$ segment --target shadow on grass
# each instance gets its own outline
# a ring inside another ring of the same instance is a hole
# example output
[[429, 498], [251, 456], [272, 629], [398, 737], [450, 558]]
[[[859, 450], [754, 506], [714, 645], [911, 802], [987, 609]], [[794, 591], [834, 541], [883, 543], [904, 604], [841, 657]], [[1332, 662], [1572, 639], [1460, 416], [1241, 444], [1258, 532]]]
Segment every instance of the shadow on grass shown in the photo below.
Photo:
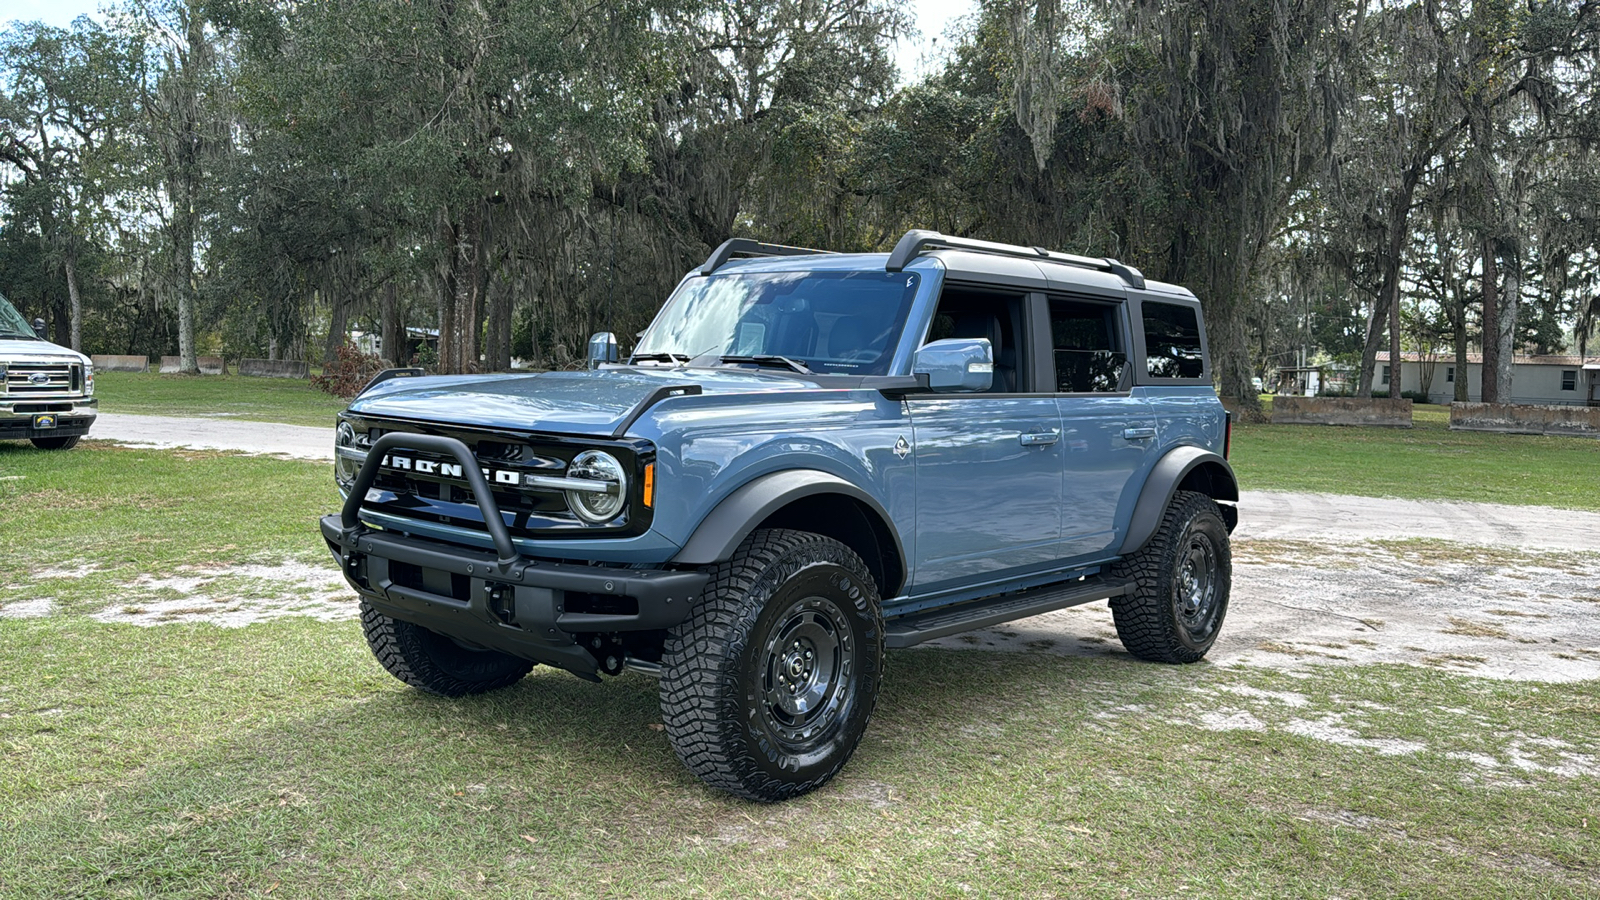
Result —
[[[1049, 696], [1055, 728], [1075, 676], [1125, 677], [1134, 667], [1124, 663], [944, 650], [893, 653], [876, 717], [861, 750], [839, 779], [815, 794], [774, 808], [741, 801], [700, 785], [677, 761], [660, 730], [656, 681], [632, 674], [598, 686], [545, 668], [502, 692], [459, 700], [437, 698], [341, 669], [354, 691], [331, 690], [326, 675], [308, 680], [299, 708], [278, 704], [264, 724], [239, 731], [225, 724], [232, 704], [249, 704], [249, 673], [229, 672], [196, 700], [200, 734], [173, 733], [170, 748], [119, 778], [112, 774], [85, 787], [31, 798], [0, 840], [0, 895], [247, 895], [280, 881], [312, 896], [336, 885], [343, 896], [386, 895], [401, 883], [443, 892], [471, 872], [512, 882], [533, 871], [581, 880], [593, 866], [638, 874], [654, 859], [680, 859], [761, 817], [820, 834], [867, 815], [893, 793], [928, 799], [962, 782], [966, 753], [994, 753], [993, 723], [1040, 696]], [[90, 721], [64, 727], [98, 729], [102, 723]]]

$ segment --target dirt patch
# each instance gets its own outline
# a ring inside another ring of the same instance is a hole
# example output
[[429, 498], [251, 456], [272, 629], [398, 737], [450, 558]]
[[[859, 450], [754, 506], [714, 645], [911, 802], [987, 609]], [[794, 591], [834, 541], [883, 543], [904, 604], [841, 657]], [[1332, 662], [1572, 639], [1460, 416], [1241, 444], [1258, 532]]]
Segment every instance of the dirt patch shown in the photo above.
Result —
[[[1600, 616], [1595, 616], [1594, 585], [1600, 582], [1600, 554], [1581, 552], [1558, 553], [1457, 545], [1454, 552], [1438, 542], [1327, 543], [1243, 540], [1236, 542], [1232, 597], [1222, 635], [1208, 657], [1213, 664], [1292, 669], [1312, 666], [1399, 663], [1497, 679], [1562, 682], [1600, 678]], [[1097, 603], [1023, 620], [926, 645], [931, 647], [1056, 653], [1071, 656], [1123, 656], [1106, 603]]]
[[148, 626], [187, 622], [206, 622], [231, 628], [285, 616], [307, 616], [326, 621], [354, 618], [358, 610], [353, 595], [338, 571], [326, 566], [290, 562], [276, 565], [249, 565], [181, 574], [163, 578], [142, 575], [92, 618], [99, 620]]

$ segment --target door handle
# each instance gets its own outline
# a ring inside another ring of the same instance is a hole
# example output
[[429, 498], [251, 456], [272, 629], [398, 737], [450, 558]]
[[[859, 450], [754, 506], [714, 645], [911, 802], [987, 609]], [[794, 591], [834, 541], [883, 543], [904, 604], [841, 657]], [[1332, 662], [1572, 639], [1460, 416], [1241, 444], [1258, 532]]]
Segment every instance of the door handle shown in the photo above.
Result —
[[1126, 440], [1144, 440], [1156, 438], [1157, 431], [1154, 427], [1130, 427], [1124, 429], [1123, 435]]
[[1024, 446], [1047, 446], [1056, 443], [1060, 437], [1059, 432], [1036, 432], [1019, 434], [1019, 442]]

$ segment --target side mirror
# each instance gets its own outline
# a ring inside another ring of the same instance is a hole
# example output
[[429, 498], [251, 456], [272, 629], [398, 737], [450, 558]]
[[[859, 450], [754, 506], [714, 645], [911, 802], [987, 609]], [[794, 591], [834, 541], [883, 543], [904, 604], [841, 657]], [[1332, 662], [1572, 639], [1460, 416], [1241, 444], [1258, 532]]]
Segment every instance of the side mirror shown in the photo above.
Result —
[[983, 338], [953, 338], [931, 342], [916, 351], [913, 361], [913, 375], [928, 375], [928, 385], [934, 392], [983, 392], [989, 390], [993, 382], [993, 354], [990, 340]]
[[37, 337], [41, 340], [47, 340], [46, 333], [46, 321], [41, 317], [33, 319], [32, 327]]
[[588, 368], [593, 369], [597, 368], [604, 363], [615, 363], [619, 361], [620, 355], [617, 340], [614, 334], [609, 332], [603, 332], [592, 335], [588, 342], [587, 356]]

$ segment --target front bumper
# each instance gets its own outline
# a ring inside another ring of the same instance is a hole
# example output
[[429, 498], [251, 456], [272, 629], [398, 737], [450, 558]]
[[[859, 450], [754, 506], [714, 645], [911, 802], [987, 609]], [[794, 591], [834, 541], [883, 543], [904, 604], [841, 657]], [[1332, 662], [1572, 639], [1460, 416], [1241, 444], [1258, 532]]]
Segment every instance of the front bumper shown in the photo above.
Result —
[[[97, 415], [97, 398], [82, 398], [9, 400], [0, 400], [0, 440], [82, 436], [87, 435]], [[52, 417], [56, 424], [52, 427], [36, 428], [39, 417]]]
[[[481, 476], [466, 446], [443, 437], [395, 433], [382, 437], [354, 482], [342, 514], [322, 517], [320, 532], [350, 583], [379, 612], [461, 640], [594, 678], [600, 668], [587, 637], [669, 628], [685, 620], [710, 578], [705, 572], [625, 568], [534, 559], [516, 553], [502, 527], [494, 535], [497, 551], [488, 551], [371, 528], [359, 520], [360, 503], [372, 481], [378, 461], [389, 446], [407, 446], [451, 454], [464, 461], [469, 477]], [[475, 491], [486, 523], [502, 522], [491, 495], [480, 483]]]

